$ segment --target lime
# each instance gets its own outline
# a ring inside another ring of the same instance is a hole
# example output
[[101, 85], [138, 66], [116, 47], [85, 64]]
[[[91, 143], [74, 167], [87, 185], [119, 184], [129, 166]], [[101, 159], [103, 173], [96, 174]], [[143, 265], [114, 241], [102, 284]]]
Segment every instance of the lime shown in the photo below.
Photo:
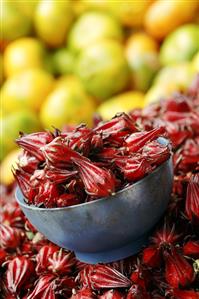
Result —
[[116, 113], [121, 112], [125, 112], [127, 113], [133, 109], [138, 108], [143, 108], [144, 106], [144, 94], [140, 92], [136, 91], [128, 91], [130, 92], [123, 93], [110, 99], [109, 99], [100, 105], [97, 110], [104, 120], [105, 119], [109, 119], [113, 117]]
[[71, 4], [70, 0], [61, 1], [53, 0], [41, 0], [38, 5], [36, 9], [35, 16], [35, 26], [38, 36], [50, 46], [53, 47], [58, 47], [62, 45], [65, 41], [67, 33], [71, 24], [73, 17], [72, 11]]
[[89, 45], [90, 45], [105, 38], [110, 38], [118, 40], [122, 40], [122, 30], [120, 26], [116, 20], [111, 16], [105, 13], [101, 12], [87, 12], [82, 15], [76, 22], [73, 26], [70, 32], [68, 40], [69, 46], [72, 50], [77, 51], [75, 52], [85, 49]]
[[92, 116], [95, 110], [95, 104], [92, 98], [89, 97], [84, 91], [80, 82], [74, 77], [69, 77], [68, 79], [64, 79], [61, 83], [57, 84], [56, 88], [49, 95], [42, 106], [40, 116], [42, 124], [46, 128], [52, 128], [52, 126], [56, 127], [61, 129], [65, 124], [74, 124], [76, 125], [83, 122], [89, 125], [93, 124], [92, 123]]
[[10, 43], [6, 48], [4, 54], [4, 68], [6, 76], [11, 76], [24, 70], [36, 67], [44, 67], [44, 62], [43, 62], [45, 54], [45, 49], [42, 43], [38, 40], [35, 38], [25, 37], [16, 40]]
[[166, 38], [163, 43], [161, 47], [160, 54], [160, 59], [162, 64], [165, 65], [173, 64], [189, 60], [191, 60], [194, 55], [199, 49], [199, 25], [193, 24], [190, 24], [182, 26], [173, 32], [168, 36]]
[[29, 108], [38, 111], [42, 103], [51, 90], [52, 90], [54, 81], [52, 76], [44, 70], [40, 69], [30, 69], [11, 77], [7, 79], [2, 87], [1, 94], [2, 103], [2, 107], [3, 113], [8, 113], [25, 108]]
[[119, 42], [111, 40], [103, 40], [89, 46], [83, 51], [80, 54], [77, 60], [76, 71], [77, 74], [82, 81], [84, 86], [88, 93], [102, 100], [106, 99], [119, 92], [123, 90], [126, 86], [128, 82], [129, 78], [129, 71], [126, 59], [125, 58], [123, 46]]
[[53, 53], [52, 58], [53, 70], [55, 74], [60, 75], [70, 74], [73, 73], [74, 59], [74, 55], [66, 48], [60, 48]]
[[36, 131], [40, 129], [40, 125], [38, 119], [38, 117], [33, 112], [26, 110], [22, 110], [13, 113], [1, 119], [0, 141], [1, 146], [0, 159], [1, 160], [7, 155], [9, 151], [10, 151], [16, 147], [15, 140], [18, 136], [20, 131], [22, 131], [26, 133], [30, 133]]

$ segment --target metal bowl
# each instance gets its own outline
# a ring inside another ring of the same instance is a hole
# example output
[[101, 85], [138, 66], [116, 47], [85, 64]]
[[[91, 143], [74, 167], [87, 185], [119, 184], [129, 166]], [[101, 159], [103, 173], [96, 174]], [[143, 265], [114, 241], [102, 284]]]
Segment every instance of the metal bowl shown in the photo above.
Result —
[[[49, 240], [61, 247], [74, 251], [78, 259], [87, 263], [110, 262], [124, 258], [134, 254], [145, 244], [151, 231], [163, 214], [169, 201], [172, 188], [173, 174], [172, 157], [156, 169], [149, 175], [125, 189], [118, 192], [113, 196], [86, 203], [68, 207], [60, 208], [39, 208], [25, 203], [24, 198], [19, 188], [16, 191], [16, 198], [24, 213], [31, 223]], [[161, 143], [166, 143], [165, 139], [161, 138]]]

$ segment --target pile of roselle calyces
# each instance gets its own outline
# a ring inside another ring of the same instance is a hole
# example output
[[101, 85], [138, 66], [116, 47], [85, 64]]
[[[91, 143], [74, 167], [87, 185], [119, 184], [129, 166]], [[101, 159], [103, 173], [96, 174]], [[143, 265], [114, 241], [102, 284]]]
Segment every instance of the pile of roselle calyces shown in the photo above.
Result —
[[164, 145], [158, 142], [157, 138], [165, 134], [165, 130], [163, 126], [148, 130], [138, 130], [136, 123], [131, 117], [124, 113], [116, 115], [111, 121], [101, 122], [91, 130], [84, 125], [81, 125], [68, 132], [61, 132], [56, 129], [54, 133], [48, 132], [40, 132], [27, 135], [21, 133], [20, 138], [16, 140], [17, 144], [24, 150], [21, 156], [19, 157], [18, 168], [13, 171], [19, 186], [28, 204], [33, 204], [39, 207], [53, 208], [54, 207], [64, 207], [92, 201], [102, 197], [107, 197], [124, 188], [130, 184], [139, 180], [151, 172], [159, 165], [169, 158], [170, 154], [170, 149], [168, 144]]
[[2, 188], [0, 202], [0, 281], [0, 297], [7, 299], [60, 299], [64, 298], [79, 299], [163, 299], [199, 299], [199, 293], [199, 78], [198, 76], [185, 94], [177, 93], [170, 97], [141, 110], [134, 110], [128, 116], [123, 114], [116, 117], [109, 122], [97, 124], [95, 128], [91, 130], [83, 126], [69, 132], [42, 133], [29, 135], [22, 135], [17, 141], [20, 146], [24, 148], [24, 152], [19, 161], [18, 169], [14, 171], [17, 180], [28, 202], [35, 205], [48, 207], [72, 205], [110, 195], [144, 177], [169, 157], [169, 151], [167, 147], [162, 146], [157, 143], [157, 137], [165, 135], [164, 128], [173, 148], [174, 179], [172, 196], [165, 215], [158, 225], [147, 246], [142, 249], [138, 254], [117, 262], [106, 264], [88, 265], [77, 260], [73, 253], [58, 247], [47, 240], [29, 223], [14, 198], [14, 189], [10, 191]]

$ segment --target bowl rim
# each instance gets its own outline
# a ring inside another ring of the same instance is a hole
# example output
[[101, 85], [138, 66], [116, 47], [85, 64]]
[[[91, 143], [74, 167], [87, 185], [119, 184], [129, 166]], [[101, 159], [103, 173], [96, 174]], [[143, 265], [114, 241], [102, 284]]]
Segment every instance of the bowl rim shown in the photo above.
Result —
[[[84, 206], [88, 206], [94, 204], [100, 203], [100, 202], [109, 200], [113, 200], [115, 196], [124, 192], [139, 185], [148, 180], [163, 168], [166, 164], [170, 164], [172, 161], [172, 152], [169, 157], [169, 158], [156, 168], [150, 173], [140, 180], [136, 182], [131, 184], [125, 188], [116, 192], [114, 195], [111, 195], [107, 197], [103, 197], [95, 200], [93, 201], [81, 203], [76, 205], [72, 205], [67, 207], [44, 208], [41, 208], [34, 205], [29, 205], [25, 202], [24, 197], [19, 186], [16, 187], [15, 196], [16, 199], [20, 206], [30, 210], [45, 211], [52, 211], [67, 210], [76, 209]], [[19, 197], [22, 197], [23, 195], [23, 200]]]

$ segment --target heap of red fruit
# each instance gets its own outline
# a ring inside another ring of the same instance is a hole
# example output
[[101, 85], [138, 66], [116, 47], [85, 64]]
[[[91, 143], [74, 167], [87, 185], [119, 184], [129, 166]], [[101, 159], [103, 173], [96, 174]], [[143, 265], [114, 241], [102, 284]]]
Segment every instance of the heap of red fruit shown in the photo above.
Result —
[[[158, 125], [165, 126], [167, 132], [172, 141], [174, 153], [173, 160], [175, 173], [172, 196], [167, 210], [150, 241], [148, 246], [136, 255], [120, 261], [107, 264], [89, 265], [79, 262], [72, 253], [56, 246], [44, 238], [27, 220], [14, 199], [14, 194], [2, 189], [0, 200], [0, 269], [0, 296], [4, 299], [61, 299], [65, 298], [78, 299], [199, 299], [199, 121], [199, 77], [186, 94], [179, 94], [143, 110], [132, 111], [130, 118], [137, 122], [142, 129], [150, 131]], [[43, 148], [42, 152], [37, 151], [37, 157], [29, 153], [31, 145], [20, 161], [20, 184], [24, 184], [24, 190], [29, 194], [34, 191], [30, 187], [28, 179], [23, 180], [23, 177], [32, 177], [31, 173], [37, 168], [34, 174], [35, 188], [39, 188], [36, 182], [42, 179], [44, 169], [43, 162], [44, 156], [47, 162], [49, 182], [54, 182], [59, 185], [65, 180], [69, 180], [70, 195], [77, 185], [76, 179], [77, 171], [80, 175], [79, 179], [87, 191], [91, 184], [86, 185], [82, 177], [91, 180], [86, 175], [88, 163], [88, 138], [84, 136], [84, 143], [81, 143], [81, 138], [70, 138], [67, 151], [71, 153], [71, 159], [60, 159], [55, 161], [53, 156], [56, 152], [46, 150], [49, 144], [53, 141], [54, 148], [59, 148], [60, 132], [57, 137], [47, 133], [41, 135], [39, 148]], [[97, 167], [106, 172], [104, 165], [109, 162], [112, 173], [112, 157], [118, 158], [118, 149], [124, 133], [120, 132], [117, 138], [111, 139], [109, 134], [104, 136], [100, 133], [91, 140], [97, 150], [94, 155], [99, 157], [91, 171]], [[156, 141], [152, 140], [147, 146], [150, 150], [150, 156], [156, 164], [162, 163], [157, 152], [153, 151]], [[128, 171], [120, 173], [119, 166], [123, 168], [122, 159], [114, 159], [114, 168], [117, 164], [119, 174], [128, 181]], [[86, 156], [85, 168], [81, 169], [82, 161], [78, 153], [73, 150], [81, 145], [81, 152]], [[51, 188], [45, 186], [42, 193], [51, 191], [51, 195], [47, 198], [53, 198], [55, 188], [49, 184]], [[52, 167], [60, 169], [63, 164], [68, 166], [60, 172], [52, 171]], [[130, 136], [128, 147], [132, 146], [133, 135]], [[48, 144], [43, 145], [48, 135]], [[31, 150], [35, 151], [35, 141]], [[110, 150], [106, 145], [112, 143]], [[116, 181], [116, 186], [122, 183]], [[39, 203], [44, 200], [38, 198]], [[119, 131], [115, 130], [114, 135]], [[90, 188], [94, 192], [95, 188]]]
[[60, 132], [56, 129], [55, 133], [45, 132], [34, 133], [28, 135], [22, 134], [16, 142], [23, 150], [23, 154], [19, 157], [18, 168], [13, 172], [26, 200], [28, 204], [33, 204], [39, 207], [46, 207], [46, 208], [70, 206], [94, 200], [101, 197], [105, 197], [111, 195], [130, 184], [139, 180], [151, 172], [159, 165], [169, 158], [170, 154], [170, 150], [168, 145], [164, 145], [158, 142], [157, 138], [165, 134], [165, 130], [162, 126], [146, 131], [140, 131], [134, 120], [126, 114], [122, 113], [115, 116], [112, 120], [105, 122], [101, 122], [91, 130], [84, 125], [82, 125], [66, 132]]

